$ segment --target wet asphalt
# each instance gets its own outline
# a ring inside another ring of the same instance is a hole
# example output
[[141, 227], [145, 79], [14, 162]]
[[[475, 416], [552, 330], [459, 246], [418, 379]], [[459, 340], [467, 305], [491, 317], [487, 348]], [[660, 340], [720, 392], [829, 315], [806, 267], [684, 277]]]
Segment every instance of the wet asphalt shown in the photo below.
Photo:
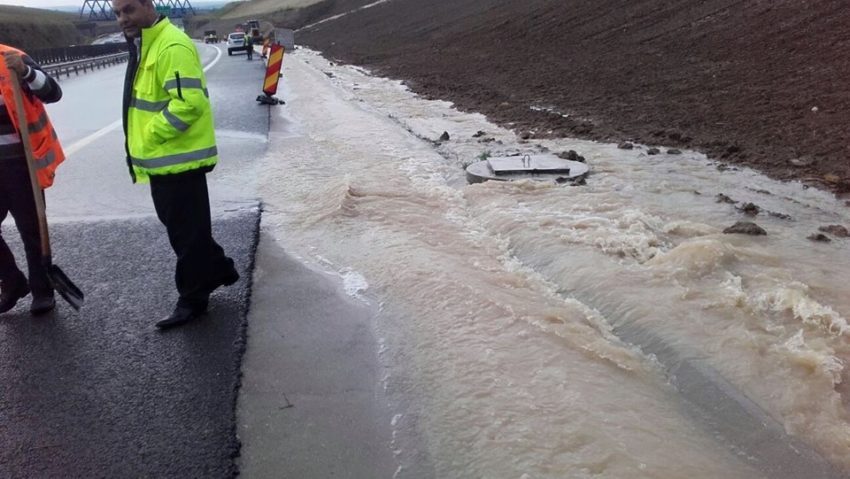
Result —
[[[35, 319], [28, 312], [30, 297], [22, 299], [14, 310], [0, 316], [0, 478], [141, 477], [232, 477], [238, 472], [233, 460], [240, 451], [235, 429], [235, 411], [241, 359], [244, 351], [251, 278], [261, 210], [249, 178], [253, 163], [265, 153], [269, 122], [268, 109], [254, 103], [264, 73], [260, 61], [247, 64], [244, 54], [228, 58], [226, 52], [207, 74], [220, 136], [220, 166], [209, 176], [215, 238], [235, 261], [242, 277], [235, 285], [217, 290], [211, 298], [209, 313], [200, 321], [165, 332], [158, 331], [153, 324], [170, 312], [177, 298], [173, 278], [174, 258], [163, 227], [153, 214], [147, 185], [130, 185], [123, 162], [123, 139], [120, 127], [76, 151], [58, 171], [57, 183], [72, 177], [58, 192], [48, 192], [48, 205], [54, 261], [86, 293], [86, 303], [78, 313], [59, 299], [55, 312]], [[94, 102], [94, 92], [115, 87], [82, 79], [66, 82], [66, 102]], [[92, 109], [67, 108], [55, 114], [54, 123], [61, 136], [64, 125], [81, 139], [89, 132], [73, 129]], [[11, 219], [5, 220], [2, 231], [23, 268], [23, 252]], [[91, 130], [115, 121], [121, 113], [109, 111]], [[208, 62], [215, 52], [202, 47], [202, 55]]]

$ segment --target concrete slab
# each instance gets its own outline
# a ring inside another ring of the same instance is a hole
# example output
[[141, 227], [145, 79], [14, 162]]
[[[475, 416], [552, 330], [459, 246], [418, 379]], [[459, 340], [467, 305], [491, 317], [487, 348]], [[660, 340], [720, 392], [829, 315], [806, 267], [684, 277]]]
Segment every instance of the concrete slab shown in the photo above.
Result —
[[528, 179], [542, 181], [553, 181], [561, 183], [583, 177], [589, 173], [589, 166], [581, 162], [562, 159], [554, 155], [525, 155], [521, 156], [501, 157], [492, 157], [469, 165], [466, 169], [466, 178], [469, 183], [480, 183], [488, 180], [509, 181]]
[[523, 156], [501, 157], [491, 157], [486, 160], [492, 170], [496, 174], [501, 174], [523, 172], [570, 173], [570, 163], [553, 155], [525, 155]]
[[391, 417], [380, 384], [377, 342], [373, 333], [373, 309], [346, 295], [337, 281], [322, 272], [314, 271], [290, 256], [268, 235], [262, 234], [258, 249], [248, 330], [248, 347], [244, 357], [242, 382], [237, 409], [238, 434], [242, 443], [240, 475], [247, 478], [392, 478], [396, 468], [391, 449]]

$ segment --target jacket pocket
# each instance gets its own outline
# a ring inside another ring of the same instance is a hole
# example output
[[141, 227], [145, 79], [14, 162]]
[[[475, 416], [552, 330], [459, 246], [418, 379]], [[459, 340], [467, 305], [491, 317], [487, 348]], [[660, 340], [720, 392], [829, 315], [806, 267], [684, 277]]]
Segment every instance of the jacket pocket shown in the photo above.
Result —
[[139, 66], [134, 84], [134, 94], [137, 98], [148, 99], [155, 94], [156, 88], [156, 75], [154, 63], [149, 62]]

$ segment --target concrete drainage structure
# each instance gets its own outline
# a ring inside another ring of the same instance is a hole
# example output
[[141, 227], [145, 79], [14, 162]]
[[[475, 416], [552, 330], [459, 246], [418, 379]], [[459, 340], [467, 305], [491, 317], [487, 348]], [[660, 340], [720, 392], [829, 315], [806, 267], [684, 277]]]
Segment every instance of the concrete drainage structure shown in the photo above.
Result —
[[504, 157], [490, 157], [485, 160], [474, 163], [466, 168], [466, 178], [469, 183], [480, 183], [488, 180], [511, 181], [526, 179], [562, 183], [575, 180], [585, 176], [589, 171], [589, 166], [581, 162], [566, 160], [550, 154], [537, 155], [512, 156]]

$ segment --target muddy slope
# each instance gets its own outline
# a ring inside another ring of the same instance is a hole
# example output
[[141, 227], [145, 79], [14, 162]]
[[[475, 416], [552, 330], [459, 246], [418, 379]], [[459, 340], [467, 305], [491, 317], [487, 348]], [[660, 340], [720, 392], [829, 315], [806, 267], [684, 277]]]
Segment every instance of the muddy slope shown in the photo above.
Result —
[[850, 10], [839, 0], [685, 0], [674, 2], [655, 0], [452, 0], [393, 0], [299, 32], [298, 41], [340, 60], [364, 65], [390, 76], [407, 80], [413, 89], [425, 95], [455, 101], [460, 108], [485, 112], [491, 119], [540, 136], [550, 134], [609, 140], [631, 139], [648, 144], [695, 148], [725, 162], [746, 164], [781, 179], [803, 179], [807, 183], [845, 193], [850, 190]]

